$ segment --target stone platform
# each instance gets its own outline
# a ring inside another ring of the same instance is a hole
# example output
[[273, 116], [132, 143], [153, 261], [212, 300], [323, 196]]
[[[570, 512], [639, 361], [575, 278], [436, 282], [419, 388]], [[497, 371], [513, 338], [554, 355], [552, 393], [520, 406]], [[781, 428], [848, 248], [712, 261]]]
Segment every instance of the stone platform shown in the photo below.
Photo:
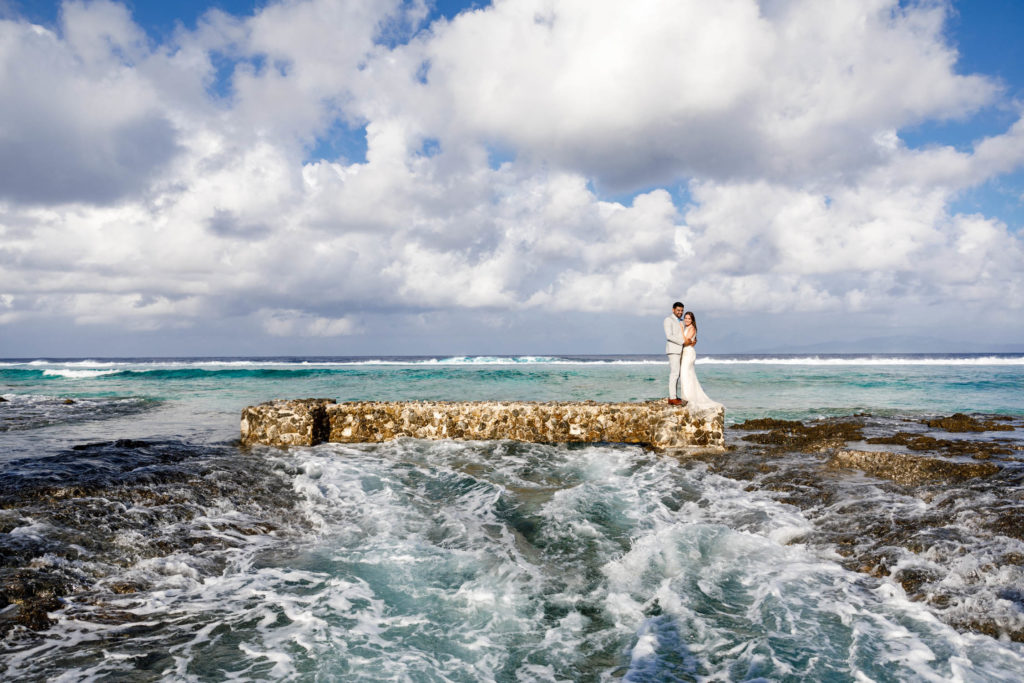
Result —
[[278, 446], [313, 445], [326, 442], [349, 443], [386, 441], [401, 437], [426, 439], [493, 440], [507, 439], [543, 443], [602, 442], [641, 444], [659, 449], [724, 450], [724, 408], [692, 413], [687, 407], [668, 405], [664, 400], [634, 403], [485, 401], [453, 402], [431, 401], [389, 402], [336, 402], [331, 399], [275, 400], [245, 408], [241, 417], [241, 439], [244, 444], [262, 444]]

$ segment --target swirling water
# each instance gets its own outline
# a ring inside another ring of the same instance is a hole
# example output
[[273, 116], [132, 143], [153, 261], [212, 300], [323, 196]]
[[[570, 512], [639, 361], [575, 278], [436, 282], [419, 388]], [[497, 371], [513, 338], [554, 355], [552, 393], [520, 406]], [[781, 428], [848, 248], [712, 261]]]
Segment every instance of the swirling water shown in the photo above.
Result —
[[[6, 587], [54, 585], [46, 629], [7, 625], [0, 646], [0, 670], [6, 679], [257, 680], [1017, 680], [1024, 667], [1022, 643], [950, 625], [931, 605], [910, 599], [898, 581], [850, 570], [830, 545], [805, 542], [823, 523], [810, 512], [780, 500], [772, 490], [715, 473], [706, 462], [679, 460], [632, 446], [416, 441], [290, 449], [237, 447], [238, 413], [247, 404], [280, 397], [404, 400], [423, 399], [644, 400], [663, 396], [665, 368], [657, 357], [525, 358], [119, 360], [7, 361], [0, 365], [0, 538]], [[805, 419], [869, 412], [881, 419], [967, 412], [1021, 416], [1022, 356], [904, 358], [710, 358], [697, 366], [706, 392], [727, 405], [729, 423], [763, 416]], [[857, 479], [832, 507], [900, 504], [900, 515], [926, 514], [932, 502]], [[984, 549], [961, 542], [943, 567], [954, 583], [993, 557], [1024, 553], [1018, 537], [993, 535]], [[1022, 578], [1008, 565], [992, 590], [969, 596], [999, 606], [1011, 631], [1024, 619], [1024, 598], [1007, 588]], [[1020, 487], [994, 494], [999, 505], [1021, 501]], [[20, 607], [12, 590], [0, 617], [9, 620]]]

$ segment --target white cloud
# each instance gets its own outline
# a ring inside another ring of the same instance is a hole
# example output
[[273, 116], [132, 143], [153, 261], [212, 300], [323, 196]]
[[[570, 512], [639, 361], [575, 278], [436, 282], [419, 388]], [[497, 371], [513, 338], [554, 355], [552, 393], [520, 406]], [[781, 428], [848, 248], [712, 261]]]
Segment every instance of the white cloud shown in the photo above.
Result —
[[[946, 6], [938, 3], [780, 1], [758, 5], [751, 0], [693, 1], [506, 0], [434, 25], [399, 46], [380, 39], [407, 30], [425, 15], [423, 4], [311, 1], [271, 3], [247, 18], [210, 11], [192, 32], [181, 27], [166, 44], [152, 44], [119, 3], [68, 3], [58, 32], [15, 21], [0, 21], [0, 323], [46, 318], [141, 330], [241, 321], [271, 336], [334, 337], [367, 334], [374, 316], [417, 310], [537, 313], [557, 321], [567, 310], [650, 316], [678, 297], [700, 312], [899, 312], [950, 299], [1017, 310], [1022, 306], [1021, 238], [994, 215], [958, 215], [950, 208], [960, 192], [1019, 167], [1024, 159], [1024, 120], [962, 152], [944, 145], [908, 150], [897, 133], [909, 124], [967, 116], [1001, 97], [992, 79], [955, 73], [956, 52], [942, 35]], [[366, 159], [305, 159], [311, 144], [339, 119], [367, 131]], [[237, 61], [224, 91], [214, 64], [225, 58]], [[616, 187], [642, 191], [616, 202], [603, 195]], [[499, 167], [488, 158], [495, 147], [511, 152]], [[677, 205], [670, 191], [681, 186], [689, 193]]]
[[95, 0], [88, 3], [77, 1], [65, 2], [61, 8], [61, 20], [63, 37], [66, 45], [79, 61], [83, 68], [93, 75], [102, 77], [127, 65], [132, 65], [148, 56], [149, 50], [145, 34], [132, 20], [128, 10], [124, 5], [107, 0]]
[[1018, 265], [1024, 257], [1022, 240], [997, 220], [976, 216], [949, 215], [948, 203], [953, 192], [939, 187], [901, 187], [862, 185], [836, 188], [829, 194], [760, 183], [746, 185], [699, 184], [693, 187], [696, 206], [687, 215], [687, 224], [694, 232], [695, 252], [706, 257], [689, 259], [702, 283], [699, 293], [715, 289], [715, 305], [734, 310], [759, 310], [758, 297], [749, 295], [752, 283], [758, 283], [764, 297], [782, 307], [799, 310], [839, 309], [848, 302], [860, 308], [866, 299], [885, 309], [916, 304], [919, 299], [960, 300], [970, 291], [971, 301], [986, 299], [1014, 309], [1024, 306], [1020, 293], [1024, 277]]
[[178, 152], [178, 130], [162, 109], [152, 87], [132, 65], [147, 54], [140, 31], [131, 24], [122, 6], [101, 2], [86, 7], [72, 2], [64, 6], [64, 37], [28, 23], [0, 20], [0, 199], [47, 204], [66, 201], [111, 202], [125, 196], [144, 192], [155, 176]]
[[943, 5], [901, 7], [889, 0], [856, 3], [807, 0], [770, 3], [771, 12], [748, 0], [714, 2], [641, 0], [633, 3], [534, 0], [499, 1], [490, 10], [464, 14], [438, 29], [422, 50], [430, 62], [430, 88], [441, 90], [449, 136], [461, 136], [465, 130], [516, 146], [520, 152], [571, 167], [615, 185], [636, 186], [690, 174], [721, 179], [761, 177], [804, 181], [824, 175], [845, 174], [879, 162], [886, 154], [885, 132], [929, 118], [960, 117], [993, 100], [997, 87], [984, 77], [958, 75], [952, 70], [957, 55], [942, 39]]
[[265, 331], [272, 336], [285, 337], [334, 337], [353, 334], [358, 330], [358, 324], [352, 319], [347, 317], [333, 318], [314, 316], [300, 310], [288, 309], [260, 309], [256, 314], [261, 321]]

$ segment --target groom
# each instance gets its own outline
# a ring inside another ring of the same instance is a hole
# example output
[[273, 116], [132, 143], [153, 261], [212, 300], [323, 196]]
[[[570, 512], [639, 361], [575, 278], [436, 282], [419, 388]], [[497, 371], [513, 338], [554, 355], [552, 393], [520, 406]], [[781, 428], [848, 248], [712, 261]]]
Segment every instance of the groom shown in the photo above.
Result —
[[681, 356], [684, 345], [682, 330], [682, 321], [684, 313], [684, 304], [677, 301], [672, 305], [672, 314], [665, 318], [663, 324], [666, 340], [666, 353], [668, 357], [670, 369], [669, 386], [669, 396], [668, 403], [674, 405], [681, 405], [685, 402], [679, 399], [677, 391], [680, 380]]

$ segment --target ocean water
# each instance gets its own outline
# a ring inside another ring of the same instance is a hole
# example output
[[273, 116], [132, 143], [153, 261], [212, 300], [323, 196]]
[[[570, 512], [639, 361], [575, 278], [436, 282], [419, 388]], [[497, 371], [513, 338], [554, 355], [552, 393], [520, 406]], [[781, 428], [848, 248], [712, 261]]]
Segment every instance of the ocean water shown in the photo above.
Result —
[[[418, 441], [280, 449], [237, 445], [241, 408], [273, 398], [640, 401], [666, 396], [667, 365], [661, 356], [197, 359], [0, 359], [0, 586], [0, 678], [7, 680], [406, 680], [417, 681], [1020, 680], [1024, 669], [1024, 354], [864, 356], [711, 356], [697, 360], [704, 391], [726, 405], [730, 468], [712, 458], [682, 459], [631, 445]], [[855, 420], [866, 436], [897, 431], [998, 444], [998, 474], [981, 479], [902, 486], [861, 473], [822, 469], [822, 453], [757, 451], [738, 424], [765, 417], [825, 424]], [[959, 412], [1005, 424], [1003, 431], [952, 435], [925, 428], [922, 421]]]

